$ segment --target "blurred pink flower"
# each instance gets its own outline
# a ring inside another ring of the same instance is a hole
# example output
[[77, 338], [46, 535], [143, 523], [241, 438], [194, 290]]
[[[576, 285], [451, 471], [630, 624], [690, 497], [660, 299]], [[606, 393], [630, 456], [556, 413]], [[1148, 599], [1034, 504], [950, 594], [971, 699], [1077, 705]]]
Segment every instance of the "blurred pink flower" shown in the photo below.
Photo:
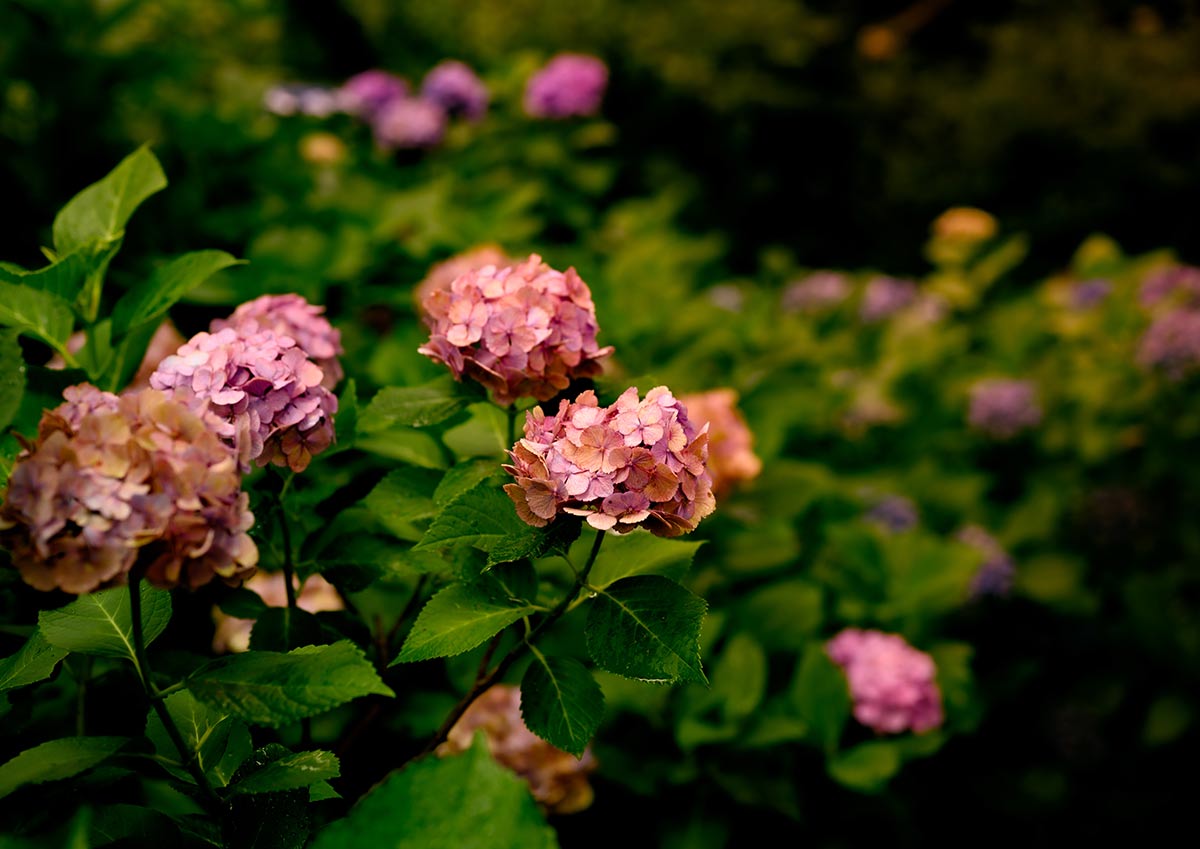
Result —
[[708, 425], [708, 454], [707, 469], [712, 478], [714, 494], [721, 497], [739, 484], [756, 478], [762, 470], [762, 460], [753, 452], [754, 437], [737, 405], [738, 396], [735, 390], [724, 388], [680, 397], [680, 402], [686, 409], [690, 420], [698, 426]]
[[[213, 616], [215, 627], [212, 646], [215, 653], [243, 652], [249, 649], [250, 635], [256, 620], [239, 618], [226, 615], [219, 608], [213, 607]], [[342, 610], [346, 605], [335, 587], [318, 574], [313, 574], [301, 586], [298, 578], [295, 585], [300, 587], [296, 600], [298, 609], [313, 613]], [[258, 594], [269, 607], [283, 608], [287, 605], [285, 580], [282, 572], [260, 572], [243, 584], [245, 588]]]
[[1038, 402], [1036, 386], [1031, 381], [1012, 379], [983, 379], [971, 387], [968, 420], [971, 427], [995, 439], [1009, 439], [1023, 431], [1038, 425], [1042, 419], [1042, 410]]
[[841, 667], [846, 675], [853, 704], [853, 714], [858, 721], [880, 733], [893, 734], [910, 730], [919, 734], [940, 726], [944, 718], [940, 693], [936, 681], [936, 668], [931, 656], [911, 647], [900, 635], [848, 627], [827, 643], [826, 649], [831, 659]]
[[608, 69], [605, 63], [595, 56], [563, 52], [552, 59], [527, 82], [524, 97], [525, 112], [533, 117], [558, 119], [579, 116], [589, 116], [598, 112], [608, 84]]
[[1172, 381], [1178, 381], [1200, 369], [1200, 309], [1177, 309], [1162, 314], [1155, 318], [1140, 340], [1136, 359], [1144, 368], [1160, 370]]

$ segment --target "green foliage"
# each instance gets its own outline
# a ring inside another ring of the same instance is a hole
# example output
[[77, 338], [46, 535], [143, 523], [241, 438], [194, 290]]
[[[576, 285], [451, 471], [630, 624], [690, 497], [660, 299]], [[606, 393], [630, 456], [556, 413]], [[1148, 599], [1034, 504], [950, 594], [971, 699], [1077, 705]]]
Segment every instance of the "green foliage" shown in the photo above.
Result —
[[533, 648], [533, 657], [521, 680], [521, 707], [522, 717], [529, 729], [556, 747], [580, 757], [599, 726], [604, 714], [604, 695], [590, 672], [582, 663], [571, 658], [548, 656]]
[[528, 527], [517, 515], [512, 502], [505, 493], [485, 480], [453, 499], [439, 512], [418, 544], [417, 549], [437, 548], [457, 544], [468, 544], [486, 551], [512, 537], [527, 539], [529, 534]]
[[[249, 731], [245, 724], [233, 716], [213, 709], [197, 701], [191, 693], [185, 690], [169, 695], [164, 701], [165, 707], [181, 733], [188, 753], [213, 787], [221, 788], [227, 786], [242, 763], [250, 755], [253, 748]], [[159, 762], [177, 778], [187, 781], [191, 779], [180, 753], [169, 736], [158, 713], [152, 711], [148, 717], [146, 735], [153, 745]]]
[[0, 692], [38, 682], [52, 675], [58, 664], [68, 653], [67, 649], [51, 644], [43, 635], [40, 629], [36, 628], [19, 650], [14, 654], [0, 661]]
[[525, 599], [513, 598], [492, 583], [455, 583], [439, 591], [422, 609], [394, 664], [458, 655], [478, 646], [513, 623], [537, 611], [538, 607]]
[[464, 409], [474, 398], [470, 391], [448, 378], [442, 378], [423, 386], [415, 387], [388, 387], [380, 391], [362, 412], [359, 427], [365, 433], [372, 433], [398, 426], [425, 427], [442, 422]]
[[807, 723], [815, 740], [829, 752], [835, 749], [850, 711], [851, 704], [845, 674], [830, 659], [821, 644], [810, 644], [804, 651], [791, 686], [790, 699], [800, 717]]
[[53, 240], [55, 251], [60, 255], [66, 255], [80, 248], [91, 244], [117, 241], [123, 237], [128, 220], [139, 205], [150, 196], [166, 187], [166, 178], [156, 157], [144, 146], [128, 156], [103, 179], [81, 191], [54, 217]]
[[0, 798], [7, 796], [22, 786], [70, 778], [95, 767], [108, 759], [130, 742], [126, 737], [73, 737], [46, 742], [25, 751], [0, 766]]
[[[117, 587], [88, 594], [65, 606], [39, 615], [39, 630], [49, 644], [69, 652], [127, 659], [137, 663], [133, 642], [133, 625], [128, 587]], [[163, 632], [171, 618], [171, 598], [169, 593], [143, 583], [139, 588], [142, 607], [142, 626], [146, 644], [150, 643]]]
[[7, 428], [17, 414], [25, 389], [25, 364], [17, 338], [18, 330], [0, 331], [0, 429]]
[[206, 250], [192, 252], [176, 257], [156, 270], [147, 279], [130, 290], [118, 300], [113, 309], [114, 333], [122, 334], [141, 325], [153, 323], [162, 318], [171, 307], [190, 291], [216, 272], [242, 262], [224, 251]]
[[[237, 781], [232, 787], [232, 792], [239, 794], [252, 794], [278, 792], [313, 786], [329, 778], [336, 778], [339, 774], [339, 761], [332, 753], [324, 751], [312, 751], [288, 753], [284, 749], [277, 757], [238, 777]], [[327, 790], [316, 791], [319, 796], [326, 794]], [[268, 748], [283, 749], [273, 746]]]

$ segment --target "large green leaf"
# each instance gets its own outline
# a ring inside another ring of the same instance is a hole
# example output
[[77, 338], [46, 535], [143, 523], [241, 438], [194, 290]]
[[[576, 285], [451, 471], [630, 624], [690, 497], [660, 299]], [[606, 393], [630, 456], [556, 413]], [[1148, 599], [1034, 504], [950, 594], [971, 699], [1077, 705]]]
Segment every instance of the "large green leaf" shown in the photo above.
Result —
[[218, 659], [203, 667], [186, 680], [187, 688], [202, 702], [219, 711], [231, 713], [249, 723], [276, 727], [329, 710], [361, 696], [376, 694], [391, 696], [395, 695], [382, 681], [361, 650], [347, 640], [326, 646], [306, 646], [287, 653], [251, 652]]
[[701, 664], [698, 641], [702, 622], [707, 606], [704, 601], [671, 579], [655, 575], [643, 575], [623, 579], [600, 591], [592, 602], [585, 630], [587, 645], [593, 660], [603, 669], [628, 677], [657, 682], [689, 681], [707, 683]]
[[496, 565], [526, 559], [535, 559], [551, 552], [567, 552], [580, 533], [582, 521], [574, 517], [561, 517], [546, 527], [541, 528], [525, 525], [518, 531], [489, 543], [487, 564], [489, 568]]
[[21, 786], [68, 778], [90, 769], [104, 761], [129, 742], [128, 738], [118, 737], [75, 737], [50, 741], [23, 752], [0, 766], [0, 798], [6, 797]]
[[603, 718], [604, 708], [603, 692], [589, 670], [580, 662], [571, 658], [547, 657], [535, 647], [533, 657], [522, 679], [521, 688], [521, 707], [523, 719], [530, 730], [549, 743], [580, 758]]
[[[133, 644], [129, 591], [126, 586], [89, 593], [64, 607], [39, 613], [39, 628], [48, 642], [62, 649], [78, 653], [123, 658], [136, 662]], [[144, 638], [147, 646], [164, 630], [171, 617], [171, 601], [169, 593], [144, 584], [140, 587]]]
[[410, 466], [392, 470], [367, 496], [364, 502], [367, 509], [379, 519], [382, 524], [390, 530], [395, 529], [403, 536], [410, 532], [404, 526], [411, 521], [428, 518], [438, 512], [432, 496], [442, 476], [438, 471]]
[[164, 188], [168, 184], [157, 158], [144, 146], [125, 158], [104, 178], [80, 192], [60, 210], [53, 223], [53, 241], [56, 252], [61, 256], [92, 242], [112, 242], [122, 237], [127, 222], [138, 206], [148, 197]]
[[895, 743], [884, 741], [865, 742], [853, 748], [838, 753], [828, 761], [828, 773], [842, 785], [867, 793], [879, 792], [899, 769], [902, 762], [899, 750]]
[[157, 269], [146, 279], [122, 296], [115, 306], [113, 313], [114, 332], [119, 335], [142, 324], [155, 323], [183, 296], [217, 271], [244, 262], [223, 251], [217, 250], [202, 250], [184, 254], [173, 259]]
[[477, 399], [462, 386], [449, 378], [441, 378], [423, 386], [409, 387], [386, 387], [378, 392], [362, 413], [359, 420], [359, 430], [364, 433], [372, 433], [398, 426], [423, 427], [444, 421], [467, 407], [469, 403]]
[[426, 603], [393, 664], [457, 655], [476, 647], [508, 626], [539, 609], [525, 600], [507, 597], [492, 584], [471, 584], [457, 583], [444, 588]]
[[844, 673], [828, 656], [823, 645], [819, 643], [810, 643], [806, 649], [798, 667], [790, 690], [790, 700], [797, 712], [807, 723], [819, 742], [830, 752], [836, 747], [851, 707], [848, 685]]
[[282, 754], [277, 758], [239, 776], [231, 788], [235, 794], [253, 794], [284, 791], [307, 787], [340, 775], [339, 759], [332, 752], [315, 750]]
[[416, 548], [421, 549], [446, 546], [454, 544], [469, 544], [486, 551], [500, 541], [512, 536], [526, 534], [528, 526], [518, 516], [512, 502], [502, 490], [485, 480], [454, 499], [435, 518]]
[[425, 757], [390, 775], [359, 802], [348, 816], [327, 826], [315, 839], [311, 849], [358, 849], [362, 847], [387, 847], [391, 849], [518, 849], [556, 849], [555, 832], [546, 824], [526, 785], [516, 775], [495, 763], [484, 744], [478, 742], [468, 752], [449, 758]]
[[69, 302], [50, 292], [34, 289], [27, 286], [0, 281], [0, 325], [11, 327], [18, 332], [35, 336], [58, 350], [65, 350], [66, 342], [74, 327], [74, 315]]
[[446, 471], [434, 493], [434, 501], [439, 506], [444, 506], [486, 479], [504, 477], [505, 475], [498, 461], [483, 459], [471, 459], [458, 464]]
[[[230, 714], [210, 707], [197, 701], [191, 692], [184, 690], [172, 694], [165, 701], [165, 705], [193, 758], [214, 786], [223, 787], [227, 785], [240, 765], [251, 753], [253, 747], [248, 729], [243, 722]], [[178, 778], [190, 782], [191, 778], [177, 748], [171, 740], [156, 711], [152, 711], [147, 722], [146, 734], [153, 744], [160, 763]]]
[[0, 692], [43, 680], [51, 675], [59, 662], [68, 654], [68, 650], [49, 644], [39, 629], [35, 629], [22, 647], [13, 655], [0, 661]]
[[[588, 580], [593, 586], [605, 587], [621, 579], [637, 575], [658, 574], [673, 578], [680, 578], [687, 572], [697, 551], [704, 543], [662, 538], [640, 529], [627, 534], [606, 536]], [[573, 548], [571, 554], [574, 561], [580, 563], [585, 560], [594, 537], [588, 533]]]
[[87, 276], [93, 269], [86, 251], [78, 250], [58, 258], [47, 266], [7, 278], [10, 282], [18, 283], [56, 295], [70, 302], [74, 299], [82, 287]]
[[17, 340], [20, 331], [12, 329], [0, 331], [0, 431], [6, 429], [16, 416], [21, 404], [25, 389], [25, 364], [21, 348]]
[[714, 664], [712, 676], [712, 694], [726, 720], [736, 722], [750, 716], [760, 705], [766, 693], [768, 670], [767, 656], [760, 645], [749, 635], [738, 633], [729, 639]]

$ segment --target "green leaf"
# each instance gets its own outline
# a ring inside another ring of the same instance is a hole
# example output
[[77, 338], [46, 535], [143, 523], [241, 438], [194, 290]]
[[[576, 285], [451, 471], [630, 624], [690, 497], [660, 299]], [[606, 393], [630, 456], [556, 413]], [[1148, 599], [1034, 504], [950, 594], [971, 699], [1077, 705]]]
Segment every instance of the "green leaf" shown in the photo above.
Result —
[[533, 657], [522, 679], [521, 688], [521, 709], [523, 718], [529, 730], [554, 746], [580, 758], [600, 724], [604, 711], [604, 693], [589, 670], [580, 662], [571, 658], [547, 657], [534, 647]]
[[74, 316], [70, 303], [55, 294], [30, 288], [26, 286], [0, 281], [0, 325], [12, 327], [18, 332], [35, 336], [60, 351], [65, 350], [66, 342], [74, 327]]
[[335, 415], [335, 427], [336, 441], [334, 445], [324, 453], [325, 458], [355, 446], [358, 434], [359, 405], [357, 395], [357, 384], [353, 378], [348, 378], [342, 392], [338, 397], [338, 411]]
[[[637, 575], [658, 574], [677, 579], [686, 574], [696, 553], [704, 543], [660, 538], [640, 528], [630, 533], [620, 535], [610, 534], [606, 537], [590, 575], [590, 584], [603, 588], [621, 579]], [[594, 537], [589, 533], [577, 544], [571, 555], [575, 562], [584, 562]]]
[[[165, 701], [168, 712], [179, 729], [187, 747], [212, 784], [219, 788], [227, 785], [243, 761], [252, 753], [252, 743], [246, 724], [228, 713], [213, 709], [198, 701], [190, 692], [184, 690], [172, 694]], [[178, 778], [188, 781], [192, 779], [157, 713], [152, 711], [147, 722], [146, 735], [152, 742], [161, 763]]]
[[712, 694], [717, 701], [726, 720], [736, 722], [750, 716], [759, 706], [766, 692], [768, 670], [767, 657], [761, 646], [750, 636], [740, 633], [730, 638], [714, 665], [712, 676]]
[[435, 503], [439, 506], [444, 506], [459, 496], [484, 481], [493, 478], [502, 478], [505, 474], [496, 460], [472, 459], [459, 464], [447, 470], [438, 485], [433, 496]]
[[[39, 613], [39, 628], [49, 643], [72, 652], [128, 659], [136, 663], [132, 639], [129, 591], [127, 587], [117, 587], [88, 594], [61, 608]], [[169, 592], [153, 588], [144, 583], [140, 586], [144, 638], [147, 646], [163, 632], [171, 617], [171, 601]]]
[[486, 551], [504, 538], [523, 533], [528, 526], [518, 517], [513, 503], [503, 491], [485, 480], [456, 498], [435, 518], [419, 543], [414, 547], [418, 550], [455, 544], [469, 544]]
[[250, 794], [285, 791], [306, 787], [340, 775], [339, 759], [331, 752], [317, 750], [286, 754], [239, 777], [230, 789], [237, 794]]
[[343, 798], [327, 781], [322, 780], [312, 784], [309, 788], [309, 802], [315, 802]]
[[69, 302], [73, 300], [82, 288], [92, 266], [86, 251], [76, 251], [58, 258], [45, 267], [15, 275], [9, 278], [10, 282], [18, 283], [56, 295]]
[[19, 332], [15, 330], [0, 331], [0, 430], [6, 429], [17, 415], [25, 390], [25, 364], [21, 348], [17, 340]]
[[508, 598], [492, 584], [471, 584], [455, 583], [441, 590], [423, 607], [399, 654], [391, 665], [457, 655], [476, 647], [508, 626], [539, 609], [523, 599]]
[[851, 749], [839, 753], [828, 761], [828, 769], [830, 776], [846, 787], [867, 793], [880, 792], [901, 767], [901, 758], [895, 743], [879, 741], [863, 743]]
[[623, 579], [600, 591], [592, 603], [585, 630], [587, 645], [593, 659], [600, 668], [628, 677], [659, 682], [689, 681], [708, 684], [701, 666], [698, 642], [702, 621], [707, 608], [706, 602], [671, 579], [654, 575], [642, 575]]
[[268, 607], [262, 596], [252, 590], [242, 587], [230, 590], [217, 603], [221, 611], [229, 616], [246, 619], [256, 619], [266, 611]]
[[440, 473], [434, 470], [409, 466], [391, 471], [364, 499], [364, 505], [390, 530], [394, 530], [404, 537], [409, 531], [406, 525], [415, 520], [428, 518], [435, 515], [437, 511], [433, 498], [434, 491], [441, 477]]
[[417, 760], [386, 778], [357, 804], [348, 816], [329, 825], [316, 836], [311, 849], [358, 849], [362, 847], [387, 847], [391, 849], [439, 849], [444, 846], [459, 849], [497, 849], [501, 847], [520, 847], [524, 849], [557, 849], [555, 832], [547, 825], [523, 780], [495, 762], [483, 744], [478, 742], [462, 755], [445, 758], [430, 757]]
[[570, 548], [571, 544], [580, 534], [582, 522], [570, 517], [563, 517], [543, 528], [538, 528], [526, 525], [519, 531], [494, 541], [489, 545], [487, 567], [523, 559], [536, 559], [552, 551], [565, 552]]
[[168, 183], [158, 161], [148, 148], [142, 147], [128, 156], [101, 180], [81, 191], [58, 213], [53, 224], [53, 240], [56, 252], [62, 257], [80, 247], [93, 242], [112, 242], [122, 237], [127, 222], [138, 206], [147, 198], [165, 187]]
[[797, 651], [817, 632], [823, 621], [823, 593], [818, 585], [799, 579], [771, 582], [748, 594], [738, 608], [738, 621], [769, 650], [782, 650]]
[[444, 421], [464, 409], [468, 404], [477, 399], [466, 393], [461, 385], [449, 378], [442, 378], [422, 386], [412, 387], [386, 387], [378, 392], [362, 413], [359, 420], [359, 429], [366, 434], [398, 426], [424, 427]]
[[23, 752], [0, 766], [0, 798], [6, 797], [21, 786], [72, 777], [100, 764], [130, 741], [126, 737], [74, 737], [50, 741]]
[[202, 250], [184, 254], [175, 258], [158, 268], [147, 278], [123, 295], [116, 303], [113, 313], [114, 331], [118, 336], [140, 325], [157, 322], [185, 294], [216, 272], [244, 262], [221, 250]]
[[39, 629], [35, 629], [22, 647], [13, 655], [0, 661], [0, 692], [44, 680], [51, 675], [59, 662], [68, 654], [68, 650], [49, 644]]
[[272, 652], [251, 652], [218, 659], [203, 667], [186, 680], [187, 687], [200, 701], [217, 710], [228, 712], [252, 724], [276, 727], [326, 711], [359, 697], [372, 694], [394, 696], [359, 649], [347, 640], [332, 645], [302, 647], [285, 654]]
[[790, 699], [797, 712], [808, 724], [819, 742], [830, 752], [836, 747], [846, 720], [850, 713], [851, 702], [847, 682], [841, 669], [828, 657], [822, 644], [813, 642], [806, 648], [791, 687]]

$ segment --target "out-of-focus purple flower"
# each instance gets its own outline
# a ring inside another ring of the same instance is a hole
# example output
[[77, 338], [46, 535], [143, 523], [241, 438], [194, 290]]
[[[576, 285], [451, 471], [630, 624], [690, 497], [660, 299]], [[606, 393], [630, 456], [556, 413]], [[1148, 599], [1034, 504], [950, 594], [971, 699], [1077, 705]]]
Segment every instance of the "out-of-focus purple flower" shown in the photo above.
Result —
[[1040, 423], [1042, 416], [1042, 411], [1037, 399], [1037, 389], [1031, 381], [1011, 379], [986, 379], [975, 384], [971, 390], [968, 420], [971, 427], [995, 439], [1009, 439], [1021, 432]]
[[1076, 310], [1085, 310], [1097, 305], [1105, 300], [1110, 294], [1112, 290], [1112, 284], [1109, 280], [1097, 278], [1080, 282], [1071, 287], [1069, 296], [1071, 307]]
[[409, 94], [409, 86], [406, 80], [388, 72], [376, 69], [362, 72], [346, 80], [336, 93], [337, 101], [340, 109], [364, 120], [372, 120], [381, 110], [392, 102], [406, 98]]
[[1004, 596], [1010, 592], [1015, 574], [1015, 563], [999, 542], [980, 526], [969, 525], [962, 528], [957, 534], [957, 539], [980, 552], [985, 558], [971, 582], [970, 594], [973, 599], [985, 596]]
[[154, 388], [168, 391], [194, 409], [211, 411], [219, 420], [219, 435], [235, 450], [244, 469], [253, 460], [262, 466], [270, 462], [302, 472], [314, 456], [327, 448], [334, 440], [333, 414], [337, 411], [337, 398], [322, 385], [323, 372], [291, 338], [262, 327], [253, 319], [210, 333], [200, 332], [162, 363], [149, 380]]
[[786, 286], [782, 296], [781, 305], [785, 311], [794, 312], [798, 311], [811, 312], [823, 311], [839, 305], [849, 297], [851, 287], [848, 278], [842, 273], [830, 271], [817, 271], [801, 279], [791, 282]]
[[914, 648], [898, 635], [848, 627], [826, 644], [827, 654], [845, 671], [853, 704], [853, 715], [861, 723], [880, 733], [893, 734], [909, 730], [920, 733], [939, 727], [944, 719], [940, 693], [936, 681], [936, 668], [931, 656]]
[[1179, 381], [1200, 368], [1200, 309], [1178, 309], [1158, 315], [1141, 338], [1136, 360], [1145, 368], [1162, 371], [1170, 380]]
[[714, 495], [722, 496], [741, 483], [756, 478], [762, 470], [762, 461], [753, 451], [754, 437], [738, 407], [738, 393], [732, 389], [723, 388], [681, 397], [679, 401], [687, 411], [689, 420], [699, 427], [708, 426], [708, 443], [709, 449], [707, 467], [712, 478]]
[[584, 516], [591, 527], [622, 534], [642, 525], [656, 535], [669, 537], [689, 533], [715, 508], [711, 477], [706, 468], [708, 456], [708, 425], [698, 430], [689, 420], [687, 411], [666, 387], [659, 386], [639, 400], [637, 388], [627, 389], [612, 407], [599, 407], [595, 394], [586, 390], [574, 402], [562, 401], [556, 415], [548, 418], [539, 407], [527, 413], [523, 437], [509, 453], [513, 464], [503, 466], [518, 482], [504, 486], [524, 522], [537, 527], [545, 526], [561, 512]]
[[1178, 264], [1158, 269], [1145, 277], [1139, 290], [1139, 300], [1143, 306], [1151, 307], [1169, 298], [1174, 298], [1183, 306], [1200, 306], [1200, 269], [1194, 266]]
[[260, 329], [269, 329], [281, 336], [291, 337], [309, 359], [313, 360], [323, 371], [322, 385], [331, 391], [345, 375], [338, 359], [343, 352], [340, 331], [334, 328], [324, 316], [325, 307], [311, 304], [299, 294], [290, 293], [281, 295], [265, 295], [240, 305], [228, 319], [215, 319], [210, 326], [210, 332], [217, 332], [227, 327], [236, 327], [245, 321], [254, 320]]
[[611, 347], [599, 348], [596, 341], [597, 325], [591, 292], [572, 267], [562, 273], [545, 264], [537, 254], [522, 262], [501, 268], [489, 265], [467, 272], [454, 280], [449, 289], [433, 290], [423, 305], [424, 318], [432, 333], [429, 341], [418, 351], [449, 366], [458, 380], [465, 374], [492, 389], [496, 402], [507, 406], [519, 397], [532, 397], [544, 402], [568, 387], [572, 378], [593, 376], [601, 372], [600, 360], [613, 352]]
[[478, 730], [483, 730], [490, 753], [497, 763], [513, 771], [527, 782], [536, 801], [547, 813], [566, 814], [582, 811], [591, 805], [594, 795], [587, 776], [599, 765], [589, 746], [580, 759], [557, 748], [535, 736], [524, 723], [521, 712], [521, 696], [519, 688], [501, 684], [489, 688], [471, 705], [450, 731], [446, 741], [436, 749], [439, 756], [453, 755], [469, 749]]
[[428, 72], [422, 83], [421, 94], [423, 98], [439, 105], [450, 115], [461, 115], [471, 121], [478, 121], [486, 114], [489, 101], [489, 92], [484, 84], [471, 68], [462, 62], [454, 60], [447, 60], [440, 63]]
[[25, 582], [41, 590], [59, 589], [77, 595], [124, 582], [136, 564], [154, 585], [199, 587], [216, 577], [235, 585], [254, 573], [258, 552], [247, 532], [254, 522], [234, 456], [210, 426], [216, 423], [157, 391], [145, 390], [120, 397], [83, 384], [64, 390], [65, 403], [43, 414], [36, 440], [21, 453], [14, 466], [0, 513], [0, 534]]
[[913, 303], [917, 296], [917, 285], [911, 281], [885, 276], [877, 276], [869, 281], [865, 287], [859, 311], [860, 317], [865, 323], [877, 322], [887, 318]]
[[272, 87], [265, 92], [263, 102], [266, 109], [274, 114], [282, 116], [304, 115], [320, 118], [328, 117], [339, 110], [339, 98], [337, 92], [330, 88], [305, 84], [285, 84]]
[[890, 495], [877, 500], [866, 514], [866, 518], [873, 523], [893, 533], [899, 533], [915, 527], [919, 519], [917, 507], [911, 499], [903, 496]]
[[599, 109], [608, 83], [608, 69], [605, 63], [597, 57], [582, 54], [564, 53], [555, 57], [528, 81], [524, 95], [524, 110], [532, 117], [553, 119], [594, 115]]
[[402, 98], [391, 102], [380, 109], [372, 119], [372, 128], [377, 144], [384, 149], [419, 149], [435, 147], [443, 140], [447, 124], [447, 114], [439, 104], [420, 98]]

